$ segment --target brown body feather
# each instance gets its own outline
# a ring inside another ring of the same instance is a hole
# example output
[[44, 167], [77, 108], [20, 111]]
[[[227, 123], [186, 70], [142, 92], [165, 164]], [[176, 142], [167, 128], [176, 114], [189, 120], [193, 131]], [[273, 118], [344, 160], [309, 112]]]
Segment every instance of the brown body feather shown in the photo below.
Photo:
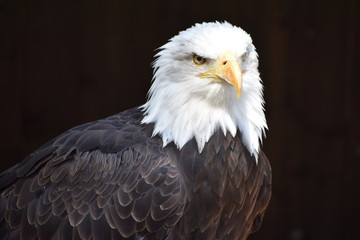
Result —
[[200, 155], [194, 139], [190, 141], [180, 150], [172, 143], [163, 148], [160, 136], [151, 137], [153, 128], [152, 124], [139, 124], [143, 116], [140, 110], [134, 108], [110, 117], [73, 128], [47, 143], [20, 163], [0, 175], [0, 239], [172, 239], [246, 239], [248, 235], [259, 227], [271, 194], [271, 171], [269, 163], [264, 154], [259, 152], [258, 165], [242, 143], [240, 132], [234, 138], [229, 134], [225, 135], [220, 131], [215, 132]]

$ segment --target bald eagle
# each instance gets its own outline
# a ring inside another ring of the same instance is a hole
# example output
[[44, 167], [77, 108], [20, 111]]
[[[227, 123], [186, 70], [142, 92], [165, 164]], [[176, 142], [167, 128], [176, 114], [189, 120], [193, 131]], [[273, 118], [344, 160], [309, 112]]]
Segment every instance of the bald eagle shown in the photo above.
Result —
[[100, 120], [74, 127], [48, 142], [22, 161], [0, 175], [0, 239], [205, 239], [246, 239], [248, 235], [258, 229], [271, 195], [271, 170], [267, 158], [260, 149], [261, 139], [267, 126], [263, 108], [262, 84], [259, 76], [257, 53], [250, 37], [245, 31], [226, 22], [197, 24], [173, 37], [155, 55], [153, 83], [149, 91], [149, 100], [143, 105]]

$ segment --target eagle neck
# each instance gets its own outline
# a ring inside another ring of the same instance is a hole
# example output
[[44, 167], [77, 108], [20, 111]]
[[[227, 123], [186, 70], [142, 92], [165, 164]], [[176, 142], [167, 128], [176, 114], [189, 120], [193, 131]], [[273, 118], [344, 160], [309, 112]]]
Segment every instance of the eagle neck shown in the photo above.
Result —
[[[219, 104], [212, 104], [206, 99], [199, 97], [190, 96], [180, 99], [175, 97], [171, 98], [168, 97], [169, 87], [167, 92], [163, 91], [158, 91], [150, 96], [148, 102], [141, 107], [144, 113], [144, 117], [141, 123], [154, 123], [153, 136], [160, 135], [164, 146], [173, 141], [180, 150], [189, 141], [194, 138], [197, 142], [199, 154], [203, 151], [205, 145], [216, 130], [222, 131], [225, 137], [228, 133], [234, 136], [241, 131], [243, 143], [252, 155], [257, 158], [260, 143], [264, 128], [266, 125], [265, 119], [262, 111], [254, 111], [258, 106], [252, 106], [247, 100], [247, 96], [242, 96], [241, 102], [236, 97], [232, 97], [223, 101], [219, 101]], [[259, 123], [258, 119], [264, 120]], [[262, 107], [260, 100], [260, 110]]]

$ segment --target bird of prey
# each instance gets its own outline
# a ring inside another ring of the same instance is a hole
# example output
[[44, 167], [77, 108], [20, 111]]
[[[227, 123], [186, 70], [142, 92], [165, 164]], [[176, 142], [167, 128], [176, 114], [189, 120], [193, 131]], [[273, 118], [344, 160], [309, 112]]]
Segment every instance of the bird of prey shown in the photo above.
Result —
[[0, 239], [128, 239], [205, 240], [218, 239], [222, 240], [245, 239], [259, 227], [271, 196], [271, 167], [261, 148], [262, 137], [267, 127], [264, 111], [263, 88], [258, 69], [258, 56], [250, 36], [243, 30], [226, 22], [199, 23], [179, 33], [162, 46], [155, 56], [153, 80], [148, 99], [144, 105], [127, 110], [103, 119], [77, 126], [51, 140], [17, 164], [0, 175]]

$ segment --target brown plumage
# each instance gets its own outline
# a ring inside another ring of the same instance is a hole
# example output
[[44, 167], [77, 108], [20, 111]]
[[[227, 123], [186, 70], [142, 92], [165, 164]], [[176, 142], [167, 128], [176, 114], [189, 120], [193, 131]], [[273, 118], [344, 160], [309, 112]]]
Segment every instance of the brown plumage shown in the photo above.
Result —
[[217, 132], [213, 135], [202, 153], [198, 153], [196, 144], [193, 139], [185, 145], [180, 152], [173, 143], [163, 148], [161, 137], [151, 137], [153, 125], [140, 125], [143, 115], [139, 109], [132, 109], [105, 119], [75, 127], [49, 142], [20, 163], [2, 174], [0, 180], [1, 187], [0, 210], [0, 239], [143, 239], [217, 239], [246, 239], [247, 235], [258, 228], [270, 197], [271, 173], [270, 166], [264, 154], [260, 153], [257, 166], [254, 159], [244, 147], [239, 137], [224, 136], [222, 132]]

